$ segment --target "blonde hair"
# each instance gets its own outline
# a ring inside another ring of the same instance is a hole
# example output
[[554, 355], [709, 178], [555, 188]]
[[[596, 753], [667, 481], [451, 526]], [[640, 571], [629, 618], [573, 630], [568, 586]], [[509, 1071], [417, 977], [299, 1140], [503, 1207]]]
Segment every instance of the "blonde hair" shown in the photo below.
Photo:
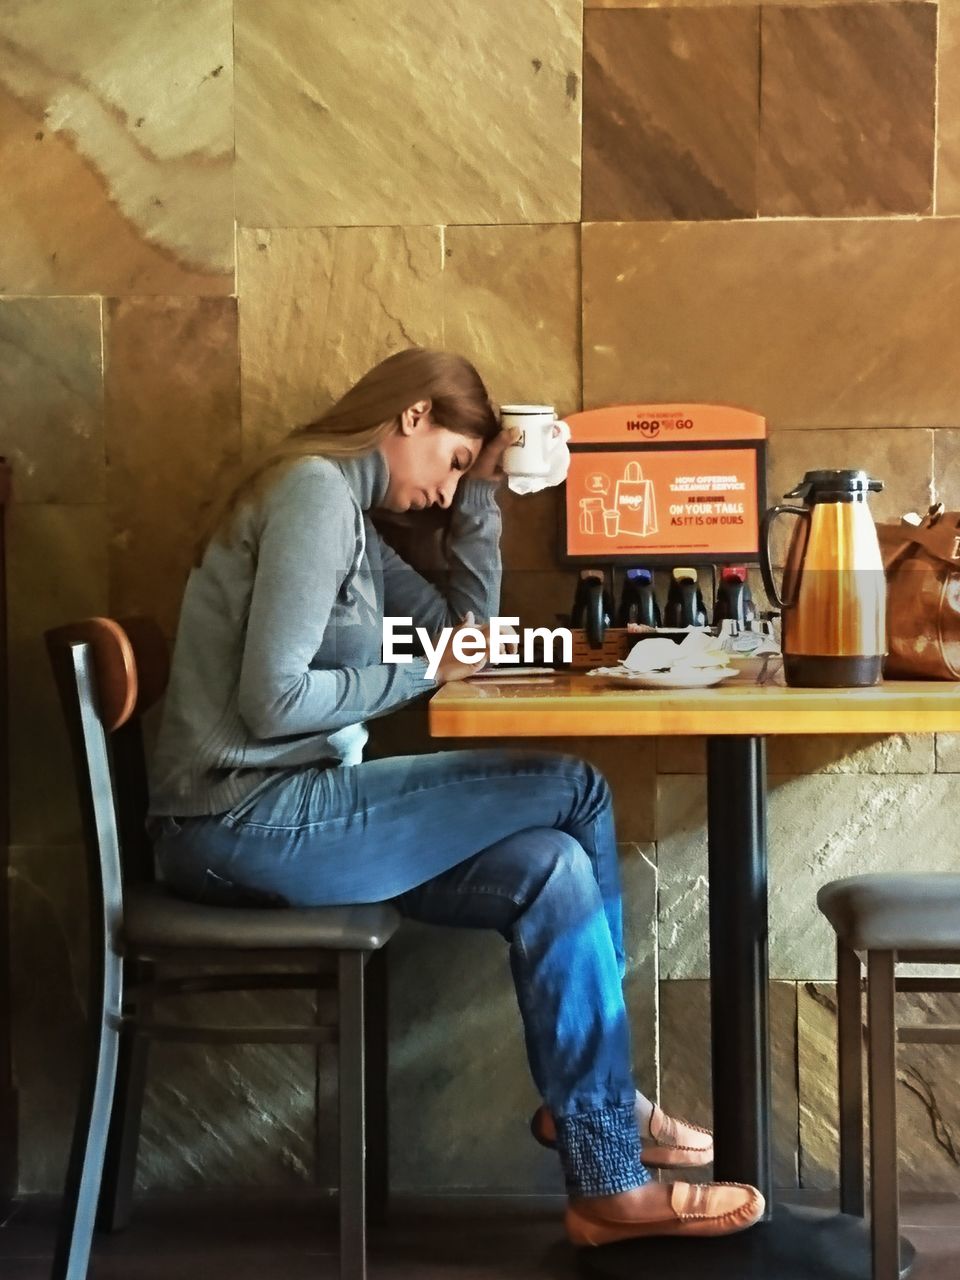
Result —
[[297, 427], [231, 478], [210, 506], [196, 544], [194, 562], [198, 567], [211, 540], [228, 534], [241, 501], [259, 500], [268, 485], [280, 475], [279, 468], [306, 457], [354, 457], [368, 454], [397, 429], [401, 413], [419, 400], [431, 400], [431, 418], [434, 424], [466, 436], [488, 440], [500, 430], [499, 418], [480, 376], [470, 362], [456, 354], [415, 347], [394, 353], [370, 370], [329, 409], [313, 421]]

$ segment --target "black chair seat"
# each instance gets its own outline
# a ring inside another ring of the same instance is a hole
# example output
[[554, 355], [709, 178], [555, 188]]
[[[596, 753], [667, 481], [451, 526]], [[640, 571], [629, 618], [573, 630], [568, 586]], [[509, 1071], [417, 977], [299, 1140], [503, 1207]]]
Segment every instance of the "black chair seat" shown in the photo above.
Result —
[[960, 874], [870, 874], [845, 878], [828, 883], [819, 890], [816, 902], [838, 936], [853, 950], [904, 951], [960, 950]]
[[154, 950], [184, 948], [233, 950], [286, 949], [378, 950], [390, 939], [402, 920], [398, 912], [388, 904], [377, 904], [305, 908], [243, 908], [202, 905], [178, 898], [159, 884], [126, 888], [124, 896], [124, 939], [132, 948]]

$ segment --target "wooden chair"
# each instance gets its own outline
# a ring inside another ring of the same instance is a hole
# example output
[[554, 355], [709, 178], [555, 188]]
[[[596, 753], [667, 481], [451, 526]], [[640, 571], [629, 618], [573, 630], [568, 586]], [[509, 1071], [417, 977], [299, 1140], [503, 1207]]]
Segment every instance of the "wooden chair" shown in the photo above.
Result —
[[[53, 1280], [82, 1280], [86, 1275], [94, 1225], [113, 1231], [129, 1220], [148, 1047], [151, 1039], [211, 1043], [338, 1044], [340, 1273], [342, 1280], [365, 1280], [367, 1193], [373, 1213], [383, 1213], [387, 1193], [386, 1002], [384, 946], [399, 925], [399, 915], [389, 904], [303, 909], [208, 906], [182, 900], [154, 881], [152, 852], [144, 827], [148, 796], [140, 716], [162, 696], [168, 677], [168, 649], [157, 624], [148, 619], [93, 618], [46, 632], [46, 640], [70, 736], [78, 782], [90, 892], [90, 983], [86, 1059], [52, 1272]], [[337, 989], [337, 1025], [262, 1027], [189, 1026], [155, 1017], [154, 1005], [167, 998], [203, 992], [266, 989]], [[371, 1121], [372, 1139], [369, 1165], [365, 1160], [365, 1118]], [[176, 966], [177, 976], [162, 976], [166, 965]]]
[[960, 1025], [913, 1025], [897, 1028], [895, 1013], [896, 992], [960, 992], [960, 980], [949, 978], [897, 978], [896, 965], [902, 962], [937, 964], [960, 963], [960, 874], [912, 874], [864, 874], [831, 882], [820, 889], [816, 902], [836, 932], [840, 1126], [840, 1211], [860, 1216], [864, 1215], [864, 1160], [861, 962], [859, 953], [865, 953], [867, 976], [867, 1050], [869, 1073], [869, 1116], [871, 1147], [871, 1234], [874, 1280], [898, 1280], [901, 1274], [897, 1154], [896, 1047], [898, 1042], [960, 1044]]

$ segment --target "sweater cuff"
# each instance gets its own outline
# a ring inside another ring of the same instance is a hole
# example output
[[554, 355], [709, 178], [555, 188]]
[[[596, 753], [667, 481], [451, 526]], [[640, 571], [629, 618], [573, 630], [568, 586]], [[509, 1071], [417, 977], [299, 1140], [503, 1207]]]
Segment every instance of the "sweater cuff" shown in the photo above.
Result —
[[467, 475], [460, 482], [457, 489], [457, 499], [456, 504], [459, 509], [471, 511], [490, 509], [498, 509], [496, 494], [499, 487], [499, 479], [488, 479], [471, 477]]
[[403, 665], [414, 692], [419, 693], [434, 690], [439, 687], [436, 678], [427, 675], [429, 663], [426, 657], [415, 657], [408, 663]]

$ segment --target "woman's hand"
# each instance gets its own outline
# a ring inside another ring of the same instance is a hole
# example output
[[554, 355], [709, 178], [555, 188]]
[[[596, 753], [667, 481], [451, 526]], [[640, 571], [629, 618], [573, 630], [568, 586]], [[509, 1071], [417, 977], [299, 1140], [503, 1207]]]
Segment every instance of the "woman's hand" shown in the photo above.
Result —
[[[480, 670], [490, 659], [490, 624], [478, 625], [474, 620], [474, 614], [469, 611], [451, 634], [436, 671], [436, 679], [439, 684], [465, 679]], [[466, 629], [481, 635], [485, 643], [485, 658], [472, 662], [465, 662], [458, 659], [454, 651], [454, 640], [457, 634]], [[508, 624], [501, 624], [500, 630], [503, 652], [516, 652], [519, 647], [519, 639], [513, 627]]]
[[493, 480], [498, 480], [503, 475], [502, 466], [502, 457], [506, 448], [518, 441], [522, 433], [519, 427], [505, 428], [501, 427], [499, 434], [486, 442], [467, 474], [473, 478]]
[[435, 678], [440, 685], [464, 679], [473, 674], [484, 664], [485, 659], [472, 662], [464, 662], [457, 658], [454, 649], [454, 641], [458, 634], [468, 629], [473, 632], [479, 632], [483, 637], [486, 647], [485, 652], [489, 654], [490, 625], [476, 625], [473, 612], [468, 612], [460, 623], [451, 633], [438, 665]]

